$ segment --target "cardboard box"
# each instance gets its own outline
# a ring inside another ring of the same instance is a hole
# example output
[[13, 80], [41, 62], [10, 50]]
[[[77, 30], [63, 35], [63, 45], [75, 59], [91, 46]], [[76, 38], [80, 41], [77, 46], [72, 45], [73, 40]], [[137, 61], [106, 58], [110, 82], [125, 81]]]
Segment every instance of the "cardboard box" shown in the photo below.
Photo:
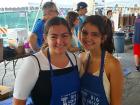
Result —
[[11, 88], [7, 86], [0, 85], [0, 95], [3, 95], [11, 91]]
[[11, 88], [6, 86], [0, 85], [0, 100], [2, 100], [8, 98], [9, 98], [12, 93], [12, 89]]

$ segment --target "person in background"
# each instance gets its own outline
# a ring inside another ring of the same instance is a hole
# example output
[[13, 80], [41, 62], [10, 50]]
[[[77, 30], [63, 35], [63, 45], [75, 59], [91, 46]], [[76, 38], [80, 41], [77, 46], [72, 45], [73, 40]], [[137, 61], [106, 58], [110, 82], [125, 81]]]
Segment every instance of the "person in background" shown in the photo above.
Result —
[[87, 5], [88, 7], [87, 3], [83, 2], [79, 2], [77, 5], [77, 10], [76, 8], [78, 15], [79, 13], [79, 21], [80, 21], [79, 25], [81, 26], [84, 21], [86, 17], [87, 9]]
[[135, 28], [134, 35], [134, 44], [133, 49], [135, 62], [136, 68], [136, 70], [140, 72], [140, 13], [135, 21], [135, 25], [134, 28], [135, 26], [134, 30]]
[[29, 39], [29, 43], [30, 47], [34, 52], [38, 52], [40, 49], [43, 43], [43, 35], [44, 25], [46, 21], [52, 18], [57, 16], [58, 15], [58, 11], [56, 6], [55, 3], [51, 2], [45, 2], [42, 8], [43, 14], [43, 15], [42, 19], [38, 19], [36, 22], [32, 32]]
[[111, 18], [112, 18], [112, 10], [108, 10], [107, 12], [107, 16], [109, 20], [110, 19], [112, 26], [112, 31], [114, 32], [115, 29], [114, 22]]
[[107, 46], [105, 45], [113, 44], [105, 40], [107, 39], [108, 35], [106, 31], [106, 27], [105, 26], [106, 24], [102, 17], [98, 15], [90, 15], [92, 16], [88, 16], [85, 21], [81, 27], [81, 39], [80, 39], [83, 46], [86, 50], [86, 52], [81, 53], [80, 56], [81, 61], [84, 67], [83, 71], [81, 71], [81, 96], [82, 104], [80, 105], [95, 105], [93, 104], [100, 105], [121, 105], [122, 101], [123, 81], [123, 76], [121, 66], [119, 61], [112, 55], [113, 51], [112, 47]]
[[28, 57], [24, 62], [17, 76], [16, 80], [15, 80], [13, 105], [25, 105], [28, 97], [31, 96], [32, 102], [33, 100], [33, 105], [69, 105], [67, 104], [75, 105], [79, 105], [78, 100], [79, 102], [80, 81], [79, 73], [80, 69], [80, 62], [78, 58], [73, 54], [67, 51], [67, 48], [71, 42], [72, 35], [69, 27], [66, 20], [63, 18], [59, 17], [55, 17], [47, 21], [47, 22], [44, 27], [44, 44], [48, 43], [47, 44], [48, 47], [45, 47], [41, 49], [41, 50], [33, 55]]
[[72, 52], [77, 52], [81, 50], [78, 48], [78, 44], [79, 40], [77, 36], [74, 28], [79, 24], [79, 18], [77, 17], [79, 17], [78, 13], [71, 11], [67, 13], [66, 19], [71, 30], [72, 36], [72, 42], [68, 49], [68, 50]]
[[[75, 31], [78, 38], [79, 39], [80, 39], [79, 32], [81, 26], [85, 20], [85, 19], [87, 16], [86, 15], [87, 11], [87, 7], [88, 7], [87, 3], [83, 2], [79, 2], [77, 5], [77, 9], [76, 10], [79, 15], [79, 24], [75, 27]], [[78, 47], [82, 50], [83, 49], [79, 40]]]

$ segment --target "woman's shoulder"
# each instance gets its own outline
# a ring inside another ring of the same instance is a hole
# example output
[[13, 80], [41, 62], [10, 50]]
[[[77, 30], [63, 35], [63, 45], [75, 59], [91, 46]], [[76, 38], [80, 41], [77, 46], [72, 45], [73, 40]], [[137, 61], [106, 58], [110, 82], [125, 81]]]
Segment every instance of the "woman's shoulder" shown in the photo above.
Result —
[[79, 54], [79, 59], [80, 59], [82, 63], [84, 63], [86, 59], [89, 54], [89, 52], [83, 52]]
[[117, 77], [122, 76], [122, 68], [119, 60], [116, 58], [111, 54], [107, 52], [106, 54], [105, 63], [105, 70], [108, 78], [110, 79], [112, 77], [113, 78]]
[[105, 60], [106, 59], [107, 59], [107, 63], [114, 65], [114, 66], [120, 63], [118, 59], [113, 56], [114, 55], [108, 52], [106, 52]]
[[113, 56], [114, 55], [107, 52], [106, 53], [105, 59], [105, 63], [107, 70], [105, 70], [109, 73], [110, 72], [118, 72], [116, 71], [121, 70], [121, 65], [119, 60]]
[[49, 61], [45, 58], [47, 58], [42, 51], [40, 51], [34, 54], [29, 57], [30, 61], [31, 61], [37, 64], [39, 63], [40, 64], [44, 64], [45, 62], [45, 64]]

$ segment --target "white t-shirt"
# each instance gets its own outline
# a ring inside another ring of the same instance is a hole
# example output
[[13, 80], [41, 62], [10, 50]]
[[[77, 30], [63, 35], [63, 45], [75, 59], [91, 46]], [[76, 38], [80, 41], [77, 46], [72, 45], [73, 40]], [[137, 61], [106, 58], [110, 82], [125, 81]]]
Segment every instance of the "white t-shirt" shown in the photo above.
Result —
[[[30, 56], [26, 58], [25, 59], [25, 60], [19, 71], [15, 81], [14, 92], [13, 94], [14, 98], [24, 100], [26, 100], [30, 94], [35, 85], [39, 75], [39, 68], [37, 60], [34, 57]], [[42, 52], [42, 51], [39, 52], [34, 55], [38, 58], [40, 64], [41, 70], [50, 70], [48, 59]], [[72, 53], [68, 52], [68, 54], [70, 58], [74, 65], [76, 65], [76, 61], [74, 55]], [[80, 70], [80, 61], [77, 56], [76, 58], [77, 60], [78, 70]], [[70, 60], [68, 64], [65, 68], [70, 67], [72, 66], [70, 62]], [[57, 67], [53, 65], [52, 64], [52, 68], [55, 69], [61, 69]]]

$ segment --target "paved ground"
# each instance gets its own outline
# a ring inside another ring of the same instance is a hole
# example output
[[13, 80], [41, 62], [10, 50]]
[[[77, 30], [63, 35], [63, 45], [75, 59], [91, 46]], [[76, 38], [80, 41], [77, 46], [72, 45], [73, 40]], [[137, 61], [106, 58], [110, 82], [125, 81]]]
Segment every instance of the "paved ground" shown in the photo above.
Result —
[[[125, 49], [125, 53], [114, 54], [114, 56], [115, 56], [120, 60], [123, 70], [124, 71], [125, 71], [127, 75], [123, 76], [125, 77], [124, 89], [123, 98], [123, 105], [140, 105], [140, 72], [138, 72], [135, 70], [135, 66], [134, 61], [132, 50], [132, 46], [126, 46]], [[12, 69], [12, 63], [10, 63], [7, 68], [7, 73], [4, 79], [4, 85], [10, 86], [13, 87], [14, 85], [14, 75]], [[4, 73], [4, 68], [3, 63], [0, 63], [0, 80], [1, 80], [2, 77]], [[17, 73], [18, 71], [24, 60], [25, 59], [21, 59], [17, 62], [16, 71]], [[0, 82], [0, 86], [2, 82], [0, 81]]]
[[124, 71], [129, 72], [125, 74], [128, 74], [123, 77], [125, 77], [124, 86], [123, 101], [123, 105], [140, 105], [140, 93], [139, 95], [140, 91], [140, 72], [137, 72], [135, 69], [134, 62], [132, 54], [128, 53], [124, 53], [126, 54], [119, 54], [119, 59], [122, 65]]

